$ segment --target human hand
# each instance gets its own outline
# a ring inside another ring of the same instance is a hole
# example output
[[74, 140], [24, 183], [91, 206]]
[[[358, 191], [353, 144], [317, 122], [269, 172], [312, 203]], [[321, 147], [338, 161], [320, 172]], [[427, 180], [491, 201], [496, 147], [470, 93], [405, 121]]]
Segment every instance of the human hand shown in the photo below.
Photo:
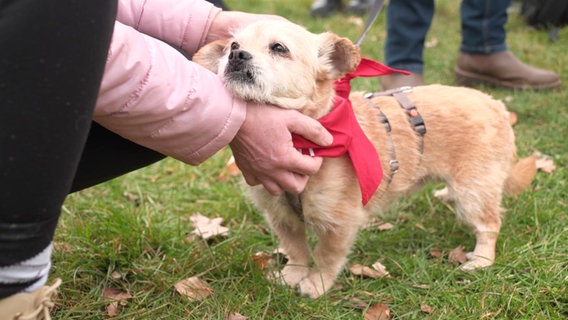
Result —
[[231, 38], [231, 32], [254, 22], [264, 20], [288, 20], [280, 16], [264, 14], [255, 14], [236, 11], [221, 11], [214, 19], [206, 38], [205, 43], [208, 43], [217, 40]]
[[289, 110], [267, 105], [248, 104], [246, 118], [238, 133], [230, 144], [237, 165], [242, 172], [247, 183], [252, 186], [262, 184], [272, 195], [280, 195], [285, 191], [295, 194], [302, 192], [306, 185], [309, 177], [318, 171], [322, 162], [321, 158], [301, 154], [293, 146], [291, 133], [298, 134], [315, 143], [324, 146], [330, 145], [333, 141], [331, 134], [317, 121], [294, 110]]

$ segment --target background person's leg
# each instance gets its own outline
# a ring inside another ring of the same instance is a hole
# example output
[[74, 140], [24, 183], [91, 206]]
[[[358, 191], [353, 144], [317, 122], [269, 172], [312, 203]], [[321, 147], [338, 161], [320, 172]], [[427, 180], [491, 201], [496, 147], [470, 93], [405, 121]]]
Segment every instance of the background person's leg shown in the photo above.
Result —
[[70, 189], [88, 132], [105, 64], [116, 13], [116, 0], [64, 0], [54, 1], [34, 0], [0, 1], [0, 240], [0, 299], [21, 291], [31, 291], [45, 284], [50, 266], [51, 244], [62, 204]]
[[511, 0], [463, 0], [461, 4], [462, 32], [462, 41], [455, 71], [457, 83], [466, 86], [472, 86], [483, 84], [514, 89], [552, 89], [560, 86], [560, 79], [554, 72], [533, 67], [522, 62], [508, 49], [506, 42], [506, 31], [505, 27], [508, 17], [507, 9], [511, 3]]
[[392, 75], [381, 77], [382, 88], [385, 90], [406, 85], [419, 85], [423, 84], [422, 76], [424, 69], [423, 53], [426, 36], [429, 30], [433, 18], [435, 7], [434, 0], [391, 0], [388, 5], [387, 10], [387, 35], [384, 49], [385, 57], [385, 64], [391, 67], [406, 70], [414, 73], [410, 76], [400, 75]]
[[511, 0], [464, 0], [461, 4], [462, 40], [461, 51], [476, 54], [485, 54], [498, 52], [507, 50], [505, 25], [508, 18], [507, 9], [511, 3]]
[[423, 58], [424, 42], [432, 21], [434, 12], [434, 0], [393, 0], [389, 2], [387, 9], [387, 35], [385, 45], [385, 62], [389, 67], [404, 69], [414, 73], [423, 73]]

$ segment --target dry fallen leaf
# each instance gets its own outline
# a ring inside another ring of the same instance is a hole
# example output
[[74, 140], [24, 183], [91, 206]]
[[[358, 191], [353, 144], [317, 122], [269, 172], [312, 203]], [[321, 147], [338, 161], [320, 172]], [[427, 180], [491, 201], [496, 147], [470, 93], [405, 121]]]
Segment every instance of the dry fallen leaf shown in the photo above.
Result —
[[444, 255], [443, 254], [440, 250], [434, 249], [432, 249], [429, 254], [432, 258], [440, 258]]
[[386, 231], [391, 229], [394, 228], [394, 225], [390, 223], [386, 222], [388, 223], [384, 223], [378, 226], [377, 229], [380, 231]]
[[509, 117], [510, 125], [513, 126], [517, 123], [518, 119], [518, 117], [516, 113], [510, 111], [509, 113]]
[[231, 156], [227, 162], [224, 168], [220, 174], [218, 178], [220, 181], [224, 182], [228, 181], [231, 177], [239, 176], [241, 172], [237, 165], [233, 156]]
[[274, 265], [274, 260], [272, 255], [268, 253], [261, 251], [255, 254], [252, 258], [253, 261], [256, 266], [261, 270], [262, 270], [269, 266]]
[[381, 274], [381, 277], [390, 277], [390, 275], [386, 268], [381, 262], [377, 261], [376, 262], [372, 264], [372, 268]]
[[128, 201], [133, 203], [136, 207], [140, 206], [141, 202], [140, 198], [139, 196], [129, 192], [124, 192], [123, 195]]
[[366, 229], [375, 229], [379, 231], [386, 231], [391, 229], [394, 228], [394, 225], [388, 222], [383, 222], [380, 218], [376, 217], [372, 217], [364, 227]]
[[373, 268], [361, 265], [362, 264], [353, 264], [349, 269], [352, 274], [366, 277], [374, 279], [385, 277], [389, 277], [389, 273], [387, 272], [385, 267], [379, 262], [375, 262], [373, 265]]
[[421, 311], [425, 313], [431, 314], [434, 313], [434, 309], [430, 306], [423, 303], [421, 303], [420, 308]]
[[126, 305], [128, 299], [132, 298], [132, 295], [127, 292], [120, 290], [121, 289], [107, 288], [105, 287], [103, 290], [103, 301], [110, 301], [110, 304], [106, 308], [108, 316], [113, 317], [118, 316], [119, 308]]
[[113, 271], [111, 274], [111, 278], [115, 280], [121, 279], [123, 276], [120, 272], [116, 271]]
[[189, 277], [191, 278], [184, 279], [175, 284], [174, 287], [178, 293], [182, 295], [187, 297], [191, 301], [199, 301], [203, 299], [212, 294], [213, 294], [213, 290], [206, 281], [201, 280], [197, 277]]
[[246, 320], [249, 318], [247, 317], [246, 317], [237, 312], [230, 312], [225, 318], [225, 320]]
[[228, 236], [229, 229], [220, 225], [223, 221], [223, 218], [219, 218], [221, 217], [211, 219], [198, 213], [194, 213], [194, 214], [190, 216], [190, 219], [194, 228], [194, 229], [191, 233], [201, 237], [206, 240], [213, 237], [218, 236]]
[[426, 289], [424, 290], [430, 289], [430, 286], [425, 284], [419, 284], [417, 285], [412, 285], [412, 287], [420, 289]]
[[376, 271], [370, 268], [371, 267], [364, 266], [360, 264], [353, 264], [349, 269], [350, 272], [355, 275], [359, 276], [363, 276], [371, 278], [378, 278], [378, 275], [375, 275]]
[[388, 320], [391, 318], [390, 311], [387, 305], [385, 304], [374, 304], [365, 312], [364, 316], [364, 320]]
[[53, 244], [53, 249], [54, 251], [65, 252], [70, 252], [74, 249], [73, 248], [69, 243], [63, 242], [58, 242], [54, 241]]
[[382, 224], [383, 223], [378, 217], [372, 216], [367, 223], [363, 228], [368, 229], [375, 228]]
[[538, 151], [536, 151], [532, 154], [537, 158], [536, 163], [537, 169], [546, 173], [551, 173], [556, 170], [556, 167], [553, 160], [551, 156], [545, 155]]
[[427, 48], [432, 48], [437, 46], [439, 42], [437, 38], [435, 37], [434, 37], [424, 43], [424, 47]]
[[364, 25], [363, 20], [362, 18], [353, 16], [349, 16], [347, 19], [347, 22], [356, 26], [361, 27]]
[[448, 257], [449, 261], [453, 264], [462, 264], [466, 262], [467, 261], [466, 254], [463, 250], [465, 248], [461, 245], [449, 251]]
[[269, 266], [275, 266], [279, 263], [284, 263], [289, 259], [285, 252], [283, 248], [278, 248], [269, 253], [264, 251], [260, 251], [255, 254], [252, 259], [257, 267], [262, 270]]
[[288, 256], [284, 248], [278, 247], [272, 251], [272, 254], [278, 256], [282, 256], [286, 258], [288, 257]]
[[356, 297], [351, 297], [347, 299], [348, 303], [349, 301], [353, 307], [353, 308], [358, 309], [365, 309], [368, 305], [367, 303], [360, 299]]

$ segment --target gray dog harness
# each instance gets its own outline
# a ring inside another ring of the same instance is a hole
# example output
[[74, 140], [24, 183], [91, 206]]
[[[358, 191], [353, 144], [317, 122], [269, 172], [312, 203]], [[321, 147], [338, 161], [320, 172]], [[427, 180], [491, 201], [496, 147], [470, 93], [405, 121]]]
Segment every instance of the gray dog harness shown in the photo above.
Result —
[[423, 138], [426, 133], [426, 128], [425, 123], [417, 108], [408, 97], [405, 93], [412, 92], [412, 87], [407, 86], [382, 92], [374, 93], [368, 93], [364, 95], [365, 100], [367, 104], [379, 111], [379, 120], [383, 125], [387, 133], [388, 139], [388, 150], [391, 160], [389, 161], [390, 167], [390, 174], [386, 177], [388, 186], [391, 182], [399, 168], [399, 163], [397, 159], [395, 146], [392, 137], [392, 128], [386, 115], [381, 111], [380, 107], [371, 100], [373, 97], [382, 96], [392, 96], [397, 100], [399, 104], [405, 111], [408, 117], [410, 123], [413, 129], [419, 137], [418, 144], [418, 149], [422, 156], [424, 145], [424, 140]]
[[[404, 110], [408, 117], [410, 125], [419, 137], [418, 148], [421, 155], [423, 152], [423, 146], [424, 144], [423, 137], [426, 133], [426, 127], [423, 119], [416, 107], [405, 93], [413, 91], [411, 87], [403, 87], [377, 93], [368, 93], [364, 95], [364, 101], [371, 107], [378, 110], [379, 119], [386, 131], [388, 139], [388, 152], [391, 160], [389, 161], [390, 171], [386, 177], [387, 181], [387, 188], [392, 181], [399, 168], [399, 163], [397, 159], [396, 150], [392, 136], [392, 129], [389, 121], [387, 117], [381, 110], [379, 106], [371, 100], [373, 97], [382, 96], [393, 96]], [[285, 195], [286, 201], [296, 214], [301, 221], [304, 221], [304, 217], [301, 200], [301, 195], [296, 195], [286, 192]]]

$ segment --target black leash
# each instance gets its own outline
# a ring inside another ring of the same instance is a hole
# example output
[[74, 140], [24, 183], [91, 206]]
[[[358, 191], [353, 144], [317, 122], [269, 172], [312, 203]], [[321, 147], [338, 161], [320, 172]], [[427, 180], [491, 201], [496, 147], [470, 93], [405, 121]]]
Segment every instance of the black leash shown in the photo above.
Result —
[[360, 47], [363, 40], [378, 16], [381, 10], [384, 5], [385, 0], [375, 0], [372, 10], [366, 22], [365, 27], [362, 33], [355, 43], [356, 47]]

